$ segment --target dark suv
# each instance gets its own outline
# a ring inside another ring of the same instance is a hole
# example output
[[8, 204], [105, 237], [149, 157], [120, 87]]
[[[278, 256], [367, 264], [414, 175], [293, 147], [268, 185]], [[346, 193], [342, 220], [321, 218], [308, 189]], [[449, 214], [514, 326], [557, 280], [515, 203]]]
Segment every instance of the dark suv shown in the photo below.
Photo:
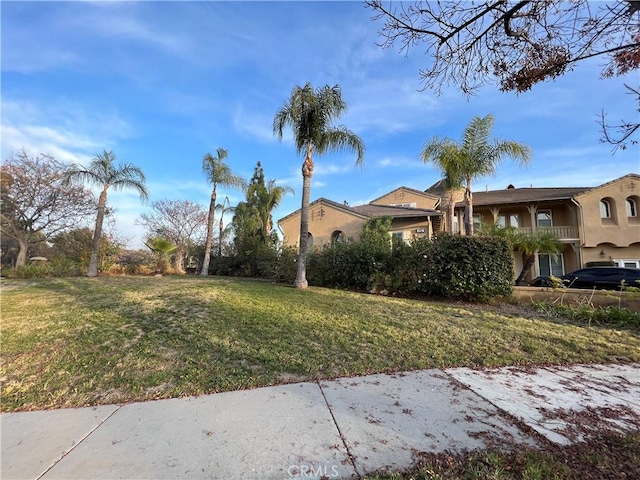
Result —
[[[629, 287], [640, 287], [640, 269], [611, 267], [593, 267], [581, 269], [564, 275], [559, 277], [565, 286], [571, 288], [619, 290]], [[532, 286], [553, 286], [550, 277], [538, 277], [529, 284]]]

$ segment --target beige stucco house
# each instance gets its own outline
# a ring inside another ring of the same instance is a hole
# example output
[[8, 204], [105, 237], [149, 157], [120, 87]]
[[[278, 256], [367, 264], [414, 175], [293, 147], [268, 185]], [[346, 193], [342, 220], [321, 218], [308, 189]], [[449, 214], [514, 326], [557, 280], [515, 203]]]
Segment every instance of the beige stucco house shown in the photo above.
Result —
[[[625, 267], [640, 268], [640, 174], [630, 174], [595, 187], [515, 188], [511, 185], [503, 190], [473, 192], [475, 227], [488, 222], [532, 232], [541, 229], [552, 232], [565, 246], [560, 255], [539, 254], [529, 279], [542, 275], [559, 275], [584, 267], [587, 263], [606, 260]], [[446, 200], [440, 181], [423, 191], [403, 187], [398, 188], [366, 205], [352, 207], [321, 198], [311, 204], [309, 224], [310, 237], [314, 248], [348, 237], [357, 240], [363, 223], [370, 217], [389, 215], [393, 218], [391, 234], [408, 242], [414, 237], [431, 236], [436, 232], [444, 230], [443, 218]], [[297, 246], [300, 223], [299, 210], [278, 221], [286, 245]], [[455, 209], [454, 231], [459, 231], [463, 216], [464, 204], [458, 200]], [[522, 257], [516, 253], [516, 272], [522, 269]]]
[[[310, 204], [309, 217], [309, 238], [307, 245], [309, 250], [321, 248], [325, 245], [348, 239], [358, 240], [363, 225], [370, 218], [392, 216], [391, 235], [408, 242], [414, 238], [431, 237], [434, 232], [440, 231], [440, 220], [443, 214], [436, 209], [440, 201], [439, 197], [429, 193], [405, 187], [400, 187], [373, 201], [368, 204], [352, 207], [344, 203], [339, 203], [323, 198], [319, 198]], [[278, 221], [285, 245], [299, 246], [300, 216], [299, 209]]]

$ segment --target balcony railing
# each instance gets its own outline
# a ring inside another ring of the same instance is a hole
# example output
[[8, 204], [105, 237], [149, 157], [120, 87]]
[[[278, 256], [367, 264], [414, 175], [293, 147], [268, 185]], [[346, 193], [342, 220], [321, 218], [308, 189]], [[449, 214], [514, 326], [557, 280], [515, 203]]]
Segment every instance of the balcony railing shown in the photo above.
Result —
[[[540, 231], [549, 232], [559, 239], [574, 239], [578, 238], [577, 228], [572, 226], [555, 226], [551, 227], [539, 227], [535, 230]], [[520, 228], [519, 231], [523, 232], [528, 234], [533, 232], [533, 228]]]

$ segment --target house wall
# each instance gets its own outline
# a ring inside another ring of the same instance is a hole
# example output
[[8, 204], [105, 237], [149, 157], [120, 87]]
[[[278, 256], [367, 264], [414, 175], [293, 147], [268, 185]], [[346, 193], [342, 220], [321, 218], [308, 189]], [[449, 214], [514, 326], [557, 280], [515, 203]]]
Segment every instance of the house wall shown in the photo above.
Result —
[[[537, 210], [550, 210], [555, 234], [565, 245], [560, 253], [564, 274], [581, 268], [581, 253], [579, 247], [579, 241], [575, 240], [579, 233], [577, 207], [570, 201], [543, 202], [528, 204], [483, 206], [474, 208], [474, 213], [481, 214], [483, 223], [492, 224], [494, 220], [494, 215], [501, 214], [510, 215], [516, 213], [519, 217], [519, 229], [537, 230]], [[524, 264], [523, 255], [519, 252], [514, 252], [515, 268], [515, 277], [519, 276]], [[524, 280], [529, 282], [541, 274], [538, 258], [536, 262]]]
[[[313, 244], [314, 248], [322, 248], [323, 245], [330, 244], [332, 235], [337, 227], [347, 237], [358, 239], [363, 224], [365, 223], [366, 219], [340, 210], [330, 205], [319, 202], [310, 207], [309, 216], [309, 231], [313, 237]], [[297, 213], [286, 219], [279, 222], [280, 227], [283, 233], [285, 245], [295, 247], [299, 245], [300, 220], [300, 212]]]
[[378, 205], [396, 205], [406, 203], [415, 203], [415, 208], [434, 209], [440, 199], [420, 194], [419, 193], [403, 189], [398, 189], [374, 201], [374, 203]]
[[595, 247], [586, 247], [582, 249], [584, 264], [588, 262], [605, 261], [615, 261], [619, 266], [623, 266], [619, 263], [626, 261], [634, 261], [639, 262], [635, 265], [640, 265], [640, 242], [637, 242], [627, 247], [617, 247], [613, 244], [607, 243], [600, 244]]
[[[432, 229], [429, 221], [423, 218], [422, 219], [400, 218], [394, 219], [390, 228], [390, 233], [403, 232], [403, 239], [410, 241], [415, 238], [422, 238], [426, 237], [430, 238], [432, 233]], [[423, 232], [419, 232], [416, 230], [424, 230]]]
[[[598, 254], [603, 247], [608, 256], [619, 255], [607, 248], [607, 244], [617, 248], [628, 247], [635, 243], [640, 242], [640, 218], [637, 211], [635, 218], [627, 215], [626, 201], [627, 197], [635, 200], [636, 207], [640, 208], [640, 176], [634, 175], [626, 176], [585, 193], [576, 197], [581, 209], [583, 235], [582, 240], [586, 255], [587, 251], [591, 256], [591, 248], [597, 250]], [[600, 209], [600, 202], [603, 199], [607, 200], [611, 206], [611, 218], [601, 218]], [[628, 253], [621, 253], [630, 255], [637, 251], [637, 247], [629, 249]], [[635, 253], [635, 258], [640, 258], [639, 254]]]

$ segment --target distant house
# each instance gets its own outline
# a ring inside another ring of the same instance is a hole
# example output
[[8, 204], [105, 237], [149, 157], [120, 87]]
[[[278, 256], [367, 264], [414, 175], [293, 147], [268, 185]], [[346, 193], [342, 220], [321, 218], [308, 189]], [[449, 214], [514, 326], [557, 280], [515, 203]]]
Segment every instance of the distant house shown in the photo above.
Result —
[[[560, 255], [539, 254], [529, 279], [542, 275], [559, 275], [584, 267], [588, 262], [611, 261], [620, 266], [640, 268], [640, 174], [630, 174], [595, 187], [515, 188], [510, 185], [506, 189], [473, 193], [474, 223], [477, 229], [485, 223], [514, 227], [529, 232], [544, 230], [553, 233], [565, 246]], [[393, 217], [391, 234], [406, 241], [444, 231], [443, 217], [447, 199], [440, 181], [423, 191], [403, 187], [397, 188], [365, 205], [352, 207], [321, 198], [311, 204], [309, 230], [312, 249], [349, 237], [357, 240], [363, 223], [369, 218], [386, 215]], [[298, 246], [300, 214], [298, 210], [278, 221], [286, 245]], [[463, 221], [464, 204], [459, 193], [456, 198], [453, 232], [459, 232]], [[522, 257], [516, 253], [516, 270], [521, 271]]]
[[[323, 198], [319, 198], [310, 204], [308, 250], [320, 248], [325, 245], [350, 239], [357, 240], [364, 224], [368, 219], [386, 216], [392, 217], [391, 236], [409, 242], [412, 238], [431, 237], [434, 232], [440, 231], [442, 212], [436, 209], [440, 199], [432, 194], [404, 187], [400, 187], [368, 204], [351, 207], [344, 203], [339, 203]], [[278, 225], [283, 233], [285, 245], [299, 246], [300, 210], [296, 210], [278, 221]]]

